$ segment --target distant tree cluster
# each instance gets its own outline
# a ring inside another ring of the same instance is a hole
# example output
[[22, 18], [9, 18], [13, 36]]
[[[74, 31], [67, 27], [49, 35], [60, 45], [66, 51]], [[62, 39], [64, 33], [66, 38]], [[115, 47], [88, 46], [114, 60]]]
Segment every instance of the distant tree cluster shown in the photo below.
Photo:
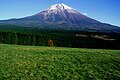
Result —
[[79, 36], [81, 35], [77, 36], [75, 35], [76, 33], [73, 34], [64, 32], [62, 33], [51, 33], [45, 34], [47, 33], [35, 34], [21, 33], [6, 31], [0, 31], [0, 43], [3, 44], [11, 44], [24, 45], [39, 46], [52, 46], [65, 47], [69, 47], [84, 48], [105, 48], [116, 49], [120, 49], [120, 40], [104, 40], [96, 38], [90, 37], [90, 35], [86, 34], [85, 35], [87, 36]]

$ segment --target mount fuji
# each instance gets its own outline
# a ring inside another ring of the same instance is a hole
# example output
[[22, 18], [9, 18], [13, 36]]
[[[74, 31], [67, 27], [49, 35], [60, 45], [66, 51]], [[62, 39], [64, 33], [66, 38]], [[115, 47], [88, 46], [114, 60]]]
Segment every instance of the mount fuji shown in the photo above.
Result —
[[84, 15], [72, 8], [62, 3], [63, 4], [56, 4], [49, 7], [49, 8], [34, 15], [22, 18], [16, 19], [2, 20], [1, 19], [0, 24], [7, 24], [18, 25], [28, 27], [35, 27], [45, 29], [55, 29], [72, 30], [88, 31], [93, 32], [91, 31], [98, 32], [111, 32], [120, 33], [120, 27], [114, 26], [109, 24], [103, 23], [94, 19], [88, 17]]

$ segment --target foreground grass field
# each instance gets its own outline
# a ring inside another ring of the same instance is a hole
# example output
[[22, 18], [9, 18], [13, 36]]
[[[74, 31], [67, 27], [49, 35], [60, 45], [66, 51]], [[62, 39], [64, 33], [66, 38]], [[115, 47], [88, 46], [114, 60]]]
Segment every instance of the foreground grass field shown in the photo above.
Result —
[[119, 80], [120, 78], [120, 50], [111, 50], [87, 49], [69, 48], [65, 48], [47, 47], [40, 47], [26, 46], [8, 45], [2, 45], [1, 43], [0, 48], [0, 80], [69, 80], [67, 79], [74, 80]]

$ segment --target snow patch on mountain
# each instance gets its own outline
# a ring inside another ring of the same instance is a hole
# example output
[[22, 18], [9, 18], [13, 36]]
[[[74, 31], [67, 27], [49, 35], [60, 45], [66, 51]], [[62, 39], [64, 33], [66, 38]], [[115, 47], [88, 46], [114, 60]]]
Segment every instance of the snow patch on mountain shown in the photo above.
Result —
[[79, 13], [74, 9], [70, 7], [63, 3], [59, 4], [56, 4], [51, 6], [47, 9], [45, 10], [49, 13], [53, 13], [58, 14], [58, 12], [63, 12], [64, 13], [66, 11], [72, 13], [77, 13], [75, 14]]
[[72, 10], [74, 9], [68, 6], [63, 3], [61, 4], [57, 4], [53, 5], [46, 10], [64, 10], [64, 9], [68, 10]]

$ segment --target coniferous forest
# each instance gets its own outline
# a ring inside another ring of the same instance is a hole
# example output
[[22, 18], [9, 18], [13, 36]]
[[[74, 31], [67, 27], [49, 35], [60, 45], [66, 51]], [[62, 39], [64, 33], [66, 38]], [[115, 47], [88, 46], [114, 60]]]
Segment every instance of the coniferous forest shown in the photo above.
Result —
[[19, 26], [9, 25], [0, 25], [0, 43], [3, 44], [12, 44], [23, 45], [40, 46], [51, 46], [62, 47], [66, 47], [83, 48], [93, 48], [110, 49], [120, 49], [120, 34], [116, 33], [110, 33], [94, 32], [88, 32], [80, 31], [64, 30], [55, 30], [47, 29], [31, 28], [23, 27]]

